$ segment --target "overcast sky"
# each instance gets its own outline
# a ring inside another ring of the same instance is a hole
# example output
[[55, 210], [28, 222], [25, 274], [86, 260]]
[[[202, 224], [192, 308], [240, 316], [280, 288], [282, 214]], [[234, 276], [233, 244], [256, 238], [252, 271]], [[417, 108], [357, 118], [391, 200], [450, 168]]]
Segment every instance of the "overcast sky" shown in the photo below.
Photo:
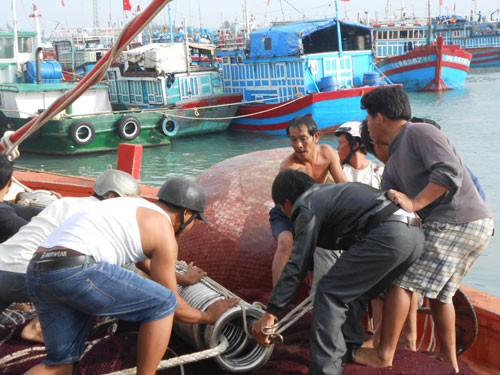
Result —
[[[123, 12], [123, 0], [15, 0], [19, 30], [35, 30], [33, 19], [28, 16], [32, 13], [32, 7], [35, 3], [42, 16], [40, 20], [41, 28], [49, 33], [55, 28], [92, 27], [94, 23], [93, 3], [97, 3], [99, 26], [104, 27], [110, 24], [121, 25], [132, 17], [132, 12]], [[178, 26], [184, 19], [188, 25], [199, 26], [216, 29], [225, 21], [233, 22], [242, 20], [244, 0], [173, 0], [170, 4], [172, 16]], [[276, 20], [314, 19], [335, 16], [335, 0], [245, 0], [249, 14], [255, 17], [257, 25]], [[403, 7], [407, 15], [419, 17], [426, 17], [428, 0], [350, 0], [349, 2], [339, 1], [339, 16], [355, 21], [366, 12], [372, 18], [385, 19], [387, 4], [391, 5], [392, 15], [399, 15]], [[438, 15], [440, 8], [442, 14], [456, 14], [469, 17], [471, 11], [480, 12], [487, 17], [499, 7], [500, 0], [442, 0], [443, 6], [439, 6], [439, 0], [430, 0], [432, 15]], [[11, 0], [1, 0], [3, 4], [11, 3], [0, 14], [0, 28], [5, 28], [7, 24], [12, 24]], [[147, 0], [129, 0], [134, 10], [145, 7], [151, 3]], [[168, 24], [168, 14], [165, 9], [155, 21], [159, 24]]]

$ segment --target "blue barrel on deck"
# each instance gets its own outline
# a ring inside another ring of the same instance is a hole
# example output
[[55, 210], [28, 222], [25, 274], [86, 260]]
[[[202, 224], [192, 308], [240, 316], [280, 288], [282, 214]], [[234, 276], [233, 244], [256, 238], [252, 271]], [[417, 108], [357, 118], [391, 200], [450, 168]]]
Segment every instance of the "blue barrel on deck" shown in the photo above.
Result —
[[339, 85], [337, 80], [336, 77], [332, 76], [326, 76], [321, 79], [319, 84], [319, 88], [321, 92], [337, 91], [339, 89]]
[[[61, 82], [63, 76], [62, 71], [62, 66], [58, 61], [54, 60], [41, 60], [40, 63], [40, 67], [41, 77], [42, 83], [57, 83]], [[25, 65], [24, 78], [25, 76], [25, 82], [30, 83], [37, 83], [37, 70], [35, 61], [28, 61]]]
[[380, 79], [380, 73], [376, 72], [367, 72], [363, 74], [363, 85], [372, 86], [376, 86], [380, 85], [381, 80]]

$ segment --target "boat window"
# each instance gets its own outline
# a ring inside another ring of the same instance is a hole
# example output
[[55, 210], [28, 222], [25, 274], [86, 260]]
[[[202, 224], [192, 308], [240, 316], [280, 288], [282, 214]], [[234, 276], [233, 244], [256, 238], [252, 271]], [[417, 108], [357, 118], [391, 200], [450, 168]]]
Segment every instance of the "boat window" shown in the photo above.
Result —
[[4, 37], [0, 38], [0, 58], [3, 59], [13, 58], [14, 56], [14, 39], [11, 37]]
[[265, 50], [272, 50], [272, 38], [265, 37], [264, 42], [264, 46]]
[[31, 37], [21, 37], [17, 40], [19, 40], [18, 44], [18, 48], [20, 53], [31, 53], [33, 48], [33, 41]]
[[414, 37], [414, 30], [408, 30], [408, 37], [409, 39], [413, 39]]
[[408, 38], [408, 31], [406, 30], [401, 30], [400, 33], [400, 39], [404, 39]]

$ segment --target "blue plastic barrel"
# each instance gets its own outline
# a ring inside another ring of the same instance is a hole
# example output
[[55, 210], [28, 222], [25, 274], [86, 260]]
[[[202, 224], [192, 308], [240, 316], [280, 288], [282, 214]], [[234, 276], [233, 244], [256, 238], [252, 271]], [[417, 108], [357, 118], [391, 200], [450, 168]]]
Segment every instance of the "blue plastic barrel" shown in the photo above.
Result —
[[363, 85], [374, 86], [378, 86], [380, 83], [380, 73], [376, 72], [367, 72], [363, 74]]
[[[54, 60], [41, 60], [40, 63], [40, 70], [42, 83], [57, 83], [61, 81], [62, 77], [62, 66], [58, 61]], [[37, 70], [35, 60], [26, 62], [24, 75], [26, 83], [37, 83]]]
[[335, 91], [339, 89], [339, 86], [336, 77], [332, 76], [326, 76], [328, 77], [324, 77], [320, 80], [319, 87], [322, 92]]

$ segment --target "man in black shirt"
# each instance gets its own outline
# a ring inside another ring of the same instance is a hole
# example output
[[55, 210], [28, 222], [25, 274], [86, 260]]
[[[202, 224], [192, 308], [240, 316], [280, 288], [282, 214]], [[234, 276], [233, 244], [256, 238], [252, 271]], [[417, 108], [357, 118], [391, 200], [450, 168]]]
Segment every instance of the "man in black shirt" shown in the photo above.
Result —
[[310, 341], [312, 356], [309, 374], [342, 374], [342, 357], [347, 353], [346, 342], [353, 347], [362, 344], [364, 337], [361, 321], [367, 301], [376, 296], [390, 284], [392, 280], [408, 268], [421, 252], [424, 239], [418, 219], [402, 210], [387, 199], [382, 191], [361, 183], [342, 183], [334, 185], [314, 185], [314, 180], [306, 174], [295, 170], [286, 170], [279, 173], [273, 184], [272, 191], [273, 201], [291, 218], [294, 234], [294, 241], [291, 258], [271, 294], [265, 314], [253, 327], [253, 332], [261, 345], [270, 345], [270, 338], [263, 333], [263, 328], [272, 326], [283, 311], [292, 300], [307, 272], [311, 267], [316, 246], [332, 250], [340, 248], [347, 250], [319, 282], [315, 296]]
[[41, 210], [41, 208], [32, 207], [13, 204], [4, 200], [5, 196], [8, 192], [12, 183], [13, 168], [11, 163], [5, 155], [0, 155], [0, 243], [8, 239], [13, 235], [34, 216], [36, 216]]

